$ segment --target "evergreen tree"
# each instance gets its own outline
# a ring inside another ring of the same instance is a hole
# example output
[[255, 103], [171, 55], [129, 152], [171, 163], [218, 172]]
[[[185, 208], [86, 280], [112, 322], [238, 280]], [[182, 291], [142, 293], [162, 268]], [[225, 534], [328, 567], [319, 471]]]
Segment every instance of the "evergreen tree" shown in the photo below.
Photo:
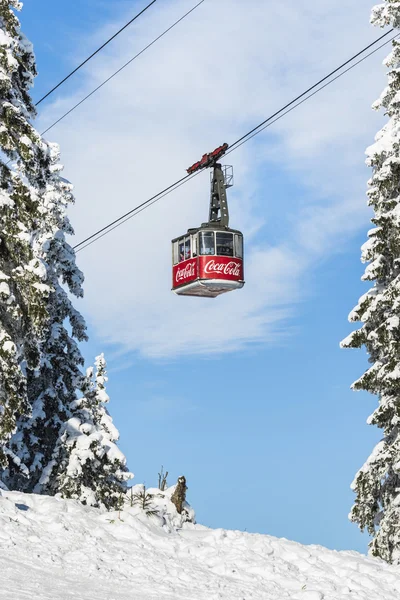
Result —
[[[60, 176], [59, 150], [57, 145], [45, 142], [29, 122], [36, 115], [28, 92], [36, 72], [32, 47], [20, 31], [19, 22], [13, 11], [22, 7], [17, 0], [0, 0], [0, 143], [3, 153], [0, 158], [0, 476], [9, 488], [73, 497], [92, 505], [105, 504], [109, 509], [117, 505], [127, 479], [131, 477], [127, 470], [125, 458], [115, 445], [118, 434], [105, 408], [108, 398], [105, 391], [105, 363], [103, 357], [98, 357], [96, 381], [91, 371], [85, 379], [80, 370], [83, 360], [76, 342], [86, 339], [86, 327], [83, 319], [73, 306], [67, 293], [81, 297], [83, 277], [76, 265], [73, 249], [66, 242], [65, 235], [73, 232], [66, 213], [69, 203], [73, 201], [72, 186]], [[83, 398], [77, 400], [76, 389], [84, 389]]]
[[[18, 422], [17, 429], [9, 445], [14, 455], [18, 457], [29, 470], [29, 478], [25, 477], [12, 464], [2, 478], [11, 489], [40, 493], [42, 489], [41, 480], [44, 472], [47, 478], [51, 476], [54, 465], [54, 453], [62, 427], [71, 416], [69, 406], [76, 398], [76, 389], [81, 386], [83, 376], [79, 368], [84, 362], [75, 340], [80, 341], [86, 339], [84, 320], [74, 308], [61, 283], [66, 285], [70, 293], [78, 297], [83, 295], [82, 286], [83, 276], [76, 266], [74, 252], [65, 240], [65, 235], [74, 233], [67, 217], [67, 205], [73, 201], [72, 186], [58, 174], [63, 167], [59, 164], [59, 152], [57, 144], [50, 144], [50, 175], [45, 191], [41, 196], [42, 230], [33, 247], [35, 254], [47, 265], [47, 279], [51, 287], [48, 303], [49, 320], [40, 344], [41, 356], [40, 369], [35, 372], [27, 371], [27, 382], [28, 398], [32, 406], [32, 415], [28, 417], [21, 417]], [[71, 336], [67, 330], [65, 324], [66, 320], [70, 324]]]
[[[392, 51], [384, 63], [389, 67], [388, 84], [373, 108], [383, 109], [389, 120], [375, 138], [375, 143], [367, 149], [367, 164], [374, 170], [368, 185], [368, 202], [375, 212], [372, 221], [374, 228], [369, 231], [368, 240], [362, 248], [362, 261], [368, 263], [362, 280], [373, 282], [371, 289], [359, 299], [358, 304], [348, 317], [350, 321], [363, 323], [362, 327], [348, 336], [342, 343], [343, 348], [366, 348], [371, 366], [352, 386], [354, 390], [365, 390], [378, 396], [379, 405], [367, 422], [382, 429], [383, 437], [356, 476], [352, 486], [357, 495], [350, 517], [362, 530], [367, 529], [373, 538], [370, 544], [371, 553], [389, 562], [400, 563], [400, 317], [400, 92], [400, 42], [394, 39]], [[400, 27], [400, 1], [387, 0], [373, 9], [371, 21], [376, 25]]]
[[40, 195], [44, 190], [49, 174], [50, 159], [47, 145], [28, 121], [36, 115], [28, 93], [36, 72], [32, 47], [19, 30], [19, 22], [12, 9], [20, 9], [20, 3], [15, 0], [0, 0], [0, 144], [2, 152], [0, 156], [0, 384], [0, 469], [11, 463], [18, 466], [21, 460], [5, 445], [15, 430], [17, 416], [27, 414], [30, 408], [27, 394], [26, 377], [27, 369], [33, 372], [38, 368], [40, 358], [39, 341], [48, 318], [46, 307], [50, 288], [47, 281], [46, 265], [34, 254], [33, 246], [39, 234], [41, 224]]
[[59, 492], [64, 498], [73, 498], [92, 506], [104, 506], [109, 509], [121, 508], [123, 495], [126, 491], [126, 482], [134, 476], [126, 468], [126, 458], [116, 445], [119, 435], [106, 408], [109, 398], [106, 392], [106, 365], [103, 354], [95, 358], [96, 373], [93, 375], [93, 368], [88, 369], [82, 388], [83, 396], [70, 404], [71, 417], [63, 427], [54, 456], [54, 463], [50, 478], [42, 478], [41, 484], [45, 493], [53, 494]]

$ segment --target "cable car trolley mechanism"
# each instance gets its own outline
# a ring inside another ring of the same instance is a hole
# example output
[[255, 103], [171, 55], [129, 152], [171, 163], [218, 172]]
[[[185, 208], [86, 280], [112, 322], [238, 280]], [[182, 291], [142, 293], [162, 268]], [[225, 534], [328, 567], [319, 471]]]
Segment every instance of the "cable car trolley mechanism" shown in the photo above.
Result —
[[224, 166], [217, 162], [227, 150], [229, 144], [223, 144], [211, 153], [203, 155], [202, 159], [186, 170], [190, 174], [207, 167], [212, 167], [211, 180], [211, 192], [209, 214], [209, 221], [196, 228], [188, 229], [187, 233], [172, 240], [172, 256], [173, 268], [172, 291], [179, 295], [209, 297], [213, 298], [223, 293], [238, 289], [244, 286], [243, 261], [243, 236], [240, 231], [229, 228], [229, 216], [226, 189], [233, 185], [233, 178], [232, 167]]

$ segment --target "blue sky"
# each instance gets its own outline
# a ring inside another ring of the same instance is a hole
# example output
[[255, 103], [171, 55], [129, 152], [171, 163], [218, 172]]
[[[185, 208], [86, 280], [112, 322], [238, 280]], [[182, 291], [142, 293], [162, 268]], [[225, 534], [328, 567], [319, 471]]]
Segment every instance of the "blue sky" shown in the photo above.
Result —
[[[88, 362], [104, 350], [109, 366], [110, 411], [121, 433], [121, 445], [138, 482], [155, 485], [161, 463], [170, 473], [169, 483], [185, 473], [189, 487], [188, 498], [196, 510], [199, 522], [211, 526], [259, 532], [338, 549], [366, 550], [367, 539], [346, 519], [354, 497], [348, 486], [380, 436], [364, 422], [377, 402], [366, 394], [350, 392], [349, 386], [367, 367], [364, 352], [339, 350], [339, 342], [351, 329], [346, 317], [364, 290], [359, 250], [369, 228], [365, 192], [368, 171], [364, 165], [364, 150], [383, 121], [369, 109], [386, 82], [381, 62], [389, 50], [385, 48], [315, 98], [229, 157], [235, 167], [236, 185], [231, 194], [231, 225], [245, 231], [248, 280], [243, 290], [206, 304], [203, 300], [178, 298], [170, 294], [170, 239], [203, 221], [207, 213], [208, 179], [204, 175], [77, 256], [86, 277], [86, 300], [78, 305], [88, 321], [91, 338], [83, 350]], [[76, 204], [71, 213], [77, 241], [182, 176], [187, 166], [224, 141], [231, 142], [381, 33], [369, 26], [369, 1], [344, 11], [331, 0], [325, 0], [310, 10], [305, 0], [268, 7], [261, 0], [237, 1], [220, 0], [218, 5], [207, 0], [191, 17], [51, 133], [48, 139], [60, 142], [66, 175], [76, 186]], [[39, 97], [146, 3], [85, 0], [56, 3], [46, 0], [26, 4], [21, 14], [23, 30], [35, 46], [39, 75], [32, 97]], [[161, 0], [143, 17], [41, 107], [38, 126], [41, 130], [196, 3], [189, 0]], [[225, 18], [220, 29], [219, 9]]]

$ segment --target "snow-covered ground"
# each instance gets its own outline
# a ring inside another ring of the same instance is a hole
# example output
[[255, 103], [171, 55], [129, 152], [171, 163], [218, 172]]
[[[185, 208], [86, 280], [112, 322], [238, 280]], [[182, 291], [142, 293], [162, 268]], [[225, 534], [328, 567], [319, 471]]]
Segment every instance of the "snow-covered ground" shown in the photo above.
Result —
[[318, 546], [308, 546], [264, 535], [249, 534], [236, 531], [212, 530], [200, 525], [186, 523], [177, 531], [160, 525], [160, 519], [144, 516], [138, 508], [129, 508], [120, 515], [82, 506], [75, 501], [0, 491], [0, 600], [9, 600], [221, 600], [398, 600], [400, 596], [400, 569], [353, 552], [334, 552]]

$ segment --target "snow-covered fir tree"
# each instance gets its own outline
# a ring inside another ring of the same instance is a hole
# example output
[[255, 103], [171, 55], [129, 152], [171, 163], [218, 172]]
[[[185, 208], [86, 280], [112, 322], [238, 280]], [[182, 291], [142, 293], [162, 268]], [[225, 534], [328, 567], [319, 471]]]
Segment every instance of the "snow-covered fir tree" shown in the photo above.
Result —
[[[73, 232], [66, 214], [69, 203], [73, 201], [72, 186], [60, 176], [59, 150], [57, 145], [45, 142], [29, 122], [36, 115], [28, 92], [36, 72], [32, 47], [20, 31], [19, 23], [13, 11], [22, 7], [16, 0], [0, 0], [0, 147], [0, 217], [1, 221], [0, 246], [0, 477], [9, 488], [77, 498], [88, 504], [115, 507], [130, 475], [127, 470], [125, 458], [115, 444], [118, 434], [105, 408], [105, 364], [101, 356], [98, 360], [96, 382], [92, 381], [92, 373], [84, 377], [80, 370], [83, 360], [76, 342], [86, 339], [84, 320], [71, 303], [70, 296], [82, 296], [82, 274], [76, 266], [74, 253], [64, 236]], [[77, 389], [85, 388], [83, 397], [78, 401]]]
[[45, 493], [53, 494], [59, 492], [64, 498], [73, 498], [92, 506], [104, 506], [109, 509], [116, 509], [122, 506], [127, 481], [133, 477], [126, 465], [126, 459], [116, 444], [119, 434], [106, 408], [109, 398], [106, 392], [106, 364], [102, 353], [95, 361], [96, 373], [89, 367], [82, 387], [83, 396], [70, 404], [71, 417], [64, 426], [54, 456], [54, 464], [49, 466], [40, 483]]
[[[45, 262], [47, 269], [47, 281], [51, 287], [48, 302], [49, 320], [40, 344], [41, 353], [40, 368], [34, 372], [28, 370], [27, 375], [28, 398], [32, 406], [32, 413], [30, 417], [23, 416], [19, 418], [16, 431], [9, 444], [9, 448], [28, 469], [30, 477], [26, 477], [11, 464], [9, 468], [3, 475], [3, 479], [11, 489], [40, 493], [42, 489], [40, 482], [44, 471], [48, 480], [54, 466], [54, 454], [62, 427], [71, 416], [69, 406], [76, 398], [76, 389], [81, 386], [83, 376], [79, 368], [84, 362], [75, 340], [80, 341], [86, 339], [84, 320], [74, 308], [61, 283], [67, 286], [70, 293], [78, 297], [83, 296], [82, 285], [83, 277], [76, 265], [74, 252], [65, 240], [65, 235], [73, 232], [67, 216], [68, 204], [73, 201], [72, 186], [59, 175], [62, 168], [59, 162], [59, 152], [57, 144], [49, 144], [51, 158], [50, 175], [45, 191], [41, 196], [42, 227], [33, 247], [35, 255]], [[66, 321], [69, 325], [70, 335], [65, 325]]]
[[[375, 143], [367, 149], [367, 164], [374, 170], [368, 185], [368, 202], [374, 212], [372, 220], [374, 228], [369, 231], [368, 240], [362, 248], [362, 261], [368, 263], [362, 280], [373, 282], [371, 289], [361, 297], [355, 309], [350, 313], [349, 320], [364, 324], [341, 343], [344, 348], [366, 348], [371, 366], [353, 385], [354, 390], [365, 390], [378, 396], [379, 405], [367, 422], [382, 429], [382, 438], [356, 476], [352, 486], [357, 496], [350, 517], [362, 530], [367, 529], [373, 538], [370, 544], [371, 553], [389, 562], [400, 563], [400, 325], [400, 41], [394, 40], [392, 51], [386, 59], [384, 64], [389, 68], [388, 83], [380, 98], [374, 105], [374, 109], [383, 109], [389, 120], [375, 138]], [[400, 29], [400, 2], [396, 0], [387, 0], [372, 10], [372, 23], [382, 27], [387, 25]]]
[[20, 3], [15, 0], [0, 0], [0, 235], [0, 469], [6, 467], [10, 461], [18, 467], [19, 459], [13, 456], [6, 444], [15, 429], [17, 416], [29, 413], [26, 380], [27, 368], [33, 372], [38, 368], [40, 359], [39, 340], [48, 319], [47, 300], [50, 290], [47, 280], [46, 265], [34, 254], [33, 247], [41, 226], [40, 195], [44, 190], [49, 174], [50, 158], [47, 145], [29, 122], [35, 113], [29, 94], [29, 89], [36, 73], [35, 62], [31, 46], [20, 31], [19, 22], [12, 9], [20, 9]]

